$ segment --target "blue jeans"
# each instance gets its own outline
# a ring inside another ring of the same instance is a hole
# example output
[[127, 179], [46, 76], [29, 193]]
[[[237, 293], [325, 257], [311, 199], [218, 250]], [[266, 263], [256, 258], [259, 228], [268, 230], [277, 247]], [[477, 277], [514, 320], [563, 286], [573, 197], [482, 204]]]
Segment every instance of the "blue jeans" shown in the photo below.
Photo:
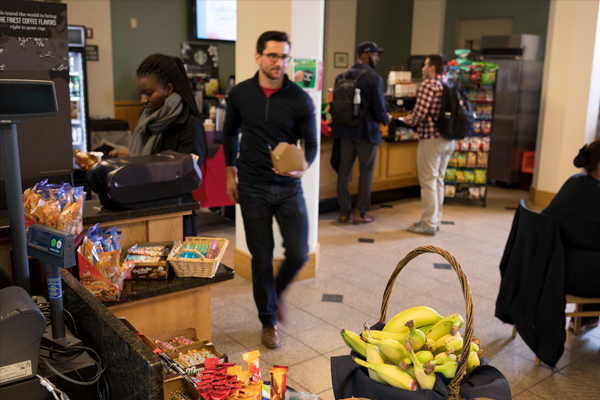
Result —
[[[247, 245], [252, 257], [252, 273], [254, 298], [259, 314], [259, 318], [264, 327], [274, 327], [277, 323], [277, 299], [302, 268], [307, 259], [308, 247], [308, 220], [306, 207], [300, 179], [289, 184], [281, 185], [259, 184], [246, 185], [241, 183], [238, 185], [239, 201], [243, 218]], [[279, 225], [285, 251], [285, 258], [276, 280], [273, 275], [273, 253], [274, 249], [273, 224], [273, 217], [275, 217]]]

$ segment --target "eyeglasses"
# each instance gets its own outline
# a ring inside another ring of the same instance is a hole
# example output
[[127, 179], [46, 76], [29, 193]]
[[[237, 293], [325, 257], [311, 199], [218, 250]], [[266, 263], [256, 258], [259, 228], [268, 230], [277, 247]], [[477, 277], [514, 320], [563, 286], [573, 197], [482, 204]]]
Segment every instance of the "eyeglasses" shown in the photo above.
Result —
[[282, 55], [281, 56], [275, 53], [270, 53], [266, 54], [260, 54], [267, 57], [272, 63], [276, 63], [279, 59], [281, 59], [283, 63], [288, 63], [291, 59], [291, 57], [290, 56], [286, 54]]

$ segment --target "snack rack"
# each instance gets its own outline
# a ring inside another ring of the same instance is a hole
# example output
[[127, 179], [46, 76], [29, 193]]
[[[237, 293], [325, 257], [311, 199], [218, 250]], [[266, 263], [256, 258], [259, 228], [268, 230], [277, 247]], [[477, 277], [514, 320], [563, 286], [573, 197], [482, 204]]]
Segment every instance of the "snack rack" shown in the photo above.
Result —
[[445, 203], [457, 202], [485, 207], [487, 199], [489, 160], [491, 150], [491, 138], [493, 134], [493, 125], [496, 91], [496, 82], [492, 83], [480, 84], [470, 82], [462, 83], [468, 94], [476, 117], [473, 131], [471, 136], [457, 142], [446, 171], [445, 182]]

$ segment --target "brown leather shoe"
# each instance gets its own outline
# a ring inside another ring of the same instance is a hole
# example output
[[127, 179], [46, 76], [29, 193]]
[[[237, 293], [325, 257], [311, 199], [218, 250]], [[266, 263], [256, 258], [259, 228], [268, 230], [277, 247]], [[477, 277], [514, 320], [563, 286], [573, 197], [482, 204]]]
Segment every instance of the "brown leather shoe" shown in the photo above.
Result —
[[276, 326], [269, 328], [264, 328], [263, 326], [262, 332], [262, 336], [261, 340], [264, 346], [270, 349], [274, 349], [281, 346], [281, 343]]
[[355, 212], [355, 214], [353, 222], [355, 224], [365, 223], [369, 223], [374, 221], [374, 217], [370, 216], [371, 215], [366, 214], [363, 216], [361, 216], [360, 211], [357, 209]]
[[353, 219], [352, 216], [341, 216], [338, 218], [338, 222], [341, 223], [352, 223]]
[[284, 323], [287, 319], [287, 306], [283, 299], [279, 297], [277, 301], [278, 305], [278, 309], [277, 316], [279, 321]]

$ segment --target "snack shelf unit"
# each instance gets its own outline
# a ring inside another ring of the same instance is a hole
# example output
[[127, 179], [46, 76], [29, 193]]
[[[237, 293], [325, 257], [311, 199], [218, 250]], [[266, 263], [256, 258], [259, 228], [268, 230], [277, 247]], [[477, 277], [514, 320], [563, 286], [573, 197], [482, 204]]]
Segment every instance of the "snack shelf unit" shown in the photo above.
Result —
[[[470, 100], [476, 115], [474, 129], [472, 135], [461, 141], [457, 141], [457, 146], [448, 165], [445, 180], [445, 202], [450, 203], [456, 202], [471, 205], [480, 205], [486, 208], [487, 200], [489, 157], [492, 150], [491, 145], [491, 138], [493, 134], [493, 121], [495, 105], [496, 83], [481, 84], [465, 83], [463, 85], [469, 94]], [[466, 159], [465, 163], [458, 161]], [[452, 172], [453, 168], [455, 172], [454, 178]]]

